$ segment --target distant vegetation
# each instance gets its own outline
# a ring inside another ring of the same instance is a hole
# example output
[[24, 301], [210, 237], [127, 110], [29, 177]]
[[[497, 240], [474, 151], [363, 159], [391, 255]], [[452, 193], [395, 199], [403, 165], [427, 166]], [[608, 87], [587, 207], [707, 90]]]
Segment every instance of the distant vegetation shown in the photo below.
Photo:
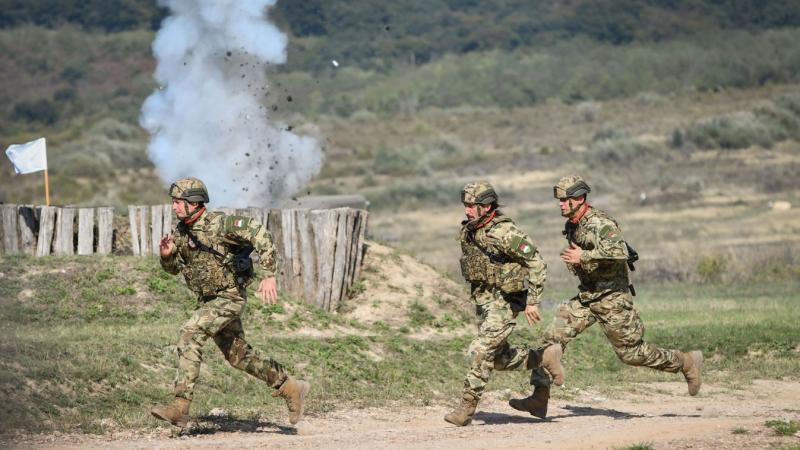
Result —
[[[672, 39], [678, 36], [711, 30], [732, 29], [762, 30], [779, 27], [800, 26], [800, 2], [765, 2], [757, 0], [575, 0], [556, 2], [545, 0], [452, 0], [375, 2], [371, 0], [330, 1], [322, 0], [279, 0], [271, 14], [291, 36], [290, 69], [319, 71], [327, 67], [332, 56], [358, 67], [390, 71], [397, 62], [421, 64], [435, 60], [446, 54], [452, 54], [549, 46], [559, 40], [580, 37], [615, 45]], [[166, 12], [151, 0], [0, 0], [0, 27], [5, 28], [31, 24], [54, 27], [71, 24], [90, 30], [110, 32], [140, 29], [157, 29]]]

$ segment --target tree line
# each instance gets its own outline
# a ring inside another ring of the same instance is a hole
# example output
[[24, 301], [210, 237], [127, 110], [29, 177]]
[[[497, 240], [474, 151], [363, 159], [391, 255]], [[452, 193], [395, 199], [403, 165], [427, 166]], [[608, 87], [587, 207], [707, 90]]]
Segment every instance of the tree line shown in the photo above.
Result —
[[[800, 2], [751, 0], [567, 0], [555, 2], [547, 0], [399, 0], [384, 3], [367, 0], [332, 1], [328, 0], [279, 0], [270, 14], [291, 37], [287, 70], [323, 70], [331, 59], [341, 59], [363, 68], [388, 71], [398, 64], [423, 64], [446, 54], [459, 54], [497, 49], [514, 50], [522, 47], [547, 46], [561, 39], [582, 37], [614, 45], [667, 40], [682, 35], [721, 29], [741, 29], [756, 30], [800, 26]], [[54, 27], [70, 24], [94, 31], [109, 32], [137, 29], [156, 29], [168, 12], [151, 0], [0, 0], [0, 29], [27, 24]]]

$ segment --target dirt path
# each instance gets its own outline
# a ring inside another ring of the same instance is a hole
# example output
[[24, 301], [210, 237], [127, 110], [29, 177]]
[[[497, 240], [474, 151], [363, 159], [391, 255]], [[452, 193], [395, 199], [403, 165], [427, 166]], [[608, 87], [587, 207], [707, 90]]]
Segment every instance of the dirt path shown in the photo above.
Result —
[[100, 437], [81, 435], [35, 436], [11, 443], [11, 447], [38, 448], [112, 448], [123, 449], [146, 448], [277, 448], [300, 449], [334, 448], [383, 449], [405, 448], [470, 449], [498, 448], [509, 449], [607, 449], [646, 443], [657, 449], [689, 448], [723, 450], [749, 448], [775, 448], [800, 446], [800, 433], [793, 436], [780, 436], [763, 424], [768, 420], [800, 420], [800, 383], [783, 381], [758, 381], [739, 390], [706, 384], [698, 398], [687, 397], [684, 383], [662, 383], [632, 386], [633, 393], [626, 399], [607, 399], [585, 392], [578, 393], [573, 400], [554, 400], [551, 404], [549, 420], [543, 421], [519, 414], [493, 395], [484, 400], [471, 426], [457, 429], [441, 420], [448, 409], [446, 405], [397, 409], [366, 409], [344, 410], [305, 418], [296, 429], [268, 421], [251, 422], [222, 418], [204, 418], [196, 430], [188, 435], [175, 437], [165, 428], [147, 434], [123, 432]]

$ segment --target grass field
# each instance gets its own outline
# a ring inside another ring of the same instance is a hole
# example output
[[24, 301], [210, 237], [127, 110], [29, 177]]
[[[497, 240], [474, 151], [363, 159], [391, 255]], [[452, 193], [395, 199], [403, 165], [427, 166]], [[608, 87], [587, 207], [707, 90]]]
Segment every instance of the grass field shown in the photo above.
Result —
[[[174, 347], [179, 328], [194, 307], [189, 292], [174, 278], [165, 276], [155, 260], [118, 257], [96, 259], [1, 257], [0, 266], [0, 326], [6, 334], [0, 345], [0, 390], [5, 400], [0, 412], [1, 433], [28, 431], [76, 431], [98, 433], [110, 428], [139, 429], [158, 426], [148, 413], [149, 406], [168, 399], [177, 361]], [[314, 386], [308, 405], [311, 414], [349, 406], [450, 404], [459, 392], [465, 369], [463, 355], [470, 338], [464, 332], [440, 330], [423, 340], [403, 329], [384, 324], [365, 325], [346, 313], [331, 314], [285, 299], [281, 306], [264, 307], [251, 299], [244, 323], [249, 342], [285, 364], [291, 372], [311, 380]], [[665, 347], [703, 350], [706, 355], [706, 382], [740, 387], [755, 379], [798, 379], [800, 342], [795, 328], [800, 316], [797, 281], [770, 283], [684, 285], [680, 284], [641, 285], [636, 302], [647, 327], [646, 339]], [[564, 359], [569, 371], [567, 388], [554, 390], [555, 398], [572, 396], [578, 390], [592, 389], [610, 396], [621, 396], [640, 382], [679, 381], [681, 376], [628, 367], [620, 363], [596, 326], [571, 344]], [[197, 416], [207, 415], [212, 408], [220, 407], [239, 420], [282, 414], [284, 407], [263, 384], [230, 368], [212, 344], [206, 351], [206, 359], [192, 411]], [[501, 373], [491, 381], [490, 390], [527, 391], [527, 377], [521, 373]], [[542, 328], [521, 325], [511, 341], [529, 344], [535, 343]], [[323, 330], [345, 325], [349, 331], [316, 338], [301, 330]], [[548, 299], [567, 299], [569, 289], [550, 292]], [[545, 303], [545, 324], [551, 319], [553, 301]]]

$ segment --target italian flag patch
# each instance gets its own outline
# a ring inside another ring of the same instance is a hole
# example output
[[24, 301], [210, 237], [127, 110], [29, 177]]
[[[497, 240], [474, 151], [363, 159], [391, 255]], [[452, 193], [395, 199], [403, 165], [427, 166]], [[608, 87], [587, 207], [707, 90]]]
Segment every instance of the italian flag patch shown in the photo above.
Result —
[[233, 226], [237, 228], [241, 228], [243, 226], [244, 222], [244, 220], [242, 219], [237, 219], [233, 222]]
[[530, 253], [532, 249], [530, 245], [524, 242], [521, 242], [518, 248], [521, 253], [525, 254]]

